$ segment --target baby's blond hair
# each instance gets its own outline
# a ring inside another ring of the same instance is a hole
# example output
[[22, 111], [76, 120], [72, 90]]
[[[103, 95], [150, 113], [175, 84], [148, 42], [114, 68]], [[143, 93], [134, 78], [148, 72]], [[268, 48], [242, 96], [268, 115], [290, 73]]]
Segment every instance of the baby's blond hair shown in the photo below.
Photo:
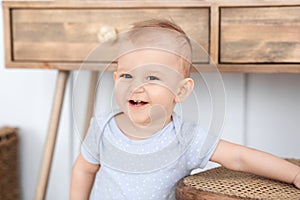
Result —
[[[185, 32], [178, 25], [173, 22], [169, 20], [163, 19], [152, 19], [150, 20], [142, 21], [134, 23], [127, 35], [127, 39], [129, 40], [132, 47], [130, 48], [144, 48], [146, 47], [159, 49], [173, 53], [179, 56], [182, 68], [182, 72], [184, 77], [189, 77], [190, 73], [191, 65], [191, 60], [192, 50], [190, 41]], [[128, 41], [127, 42], [125, 47], [128, 48]]]

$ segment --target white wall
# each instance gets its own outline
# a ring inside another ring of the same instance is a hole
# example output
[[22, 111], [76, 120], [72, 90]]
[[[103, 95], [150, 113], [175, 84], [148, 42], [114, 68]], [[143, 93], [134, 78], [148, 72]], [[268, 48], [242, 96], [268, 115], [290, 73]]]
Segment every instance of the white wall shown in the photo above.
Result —
[[[242, 74], [223, 74], [227, 97], [226, 116], [223, 138], [238, 143], [261, 149], [280, 156], [300, 158], [300, 129], [299, 125], [300, 119], [300, 75], [282, 74], [252, 74], [248, 75]], [[53, 92], [55, 84], [56, 72], [47, 70], [37, 70], [5, 69], [4, 65], [3, 34], [2, 15], [1, 13], [0, 23], [0, 126], [9, 125], [19, 127], [20, 147], [20, 186], [23, 200], [33, 200], [42, 153], [43, 145], [46, 136]], [[70, 172], [73, 159], [73, 152], [78, 153], [78, 146], [73, 146], [74, 142], [78, 144], [78, 137], [73, 129], [72, 122], [71, 93], [69, 84], [63, 110], [63, 114], [59, 131], [53, 166], [47, 195], [47, 199], [66, 200], [68, 196]], [[76, 110], [81, 117], [82, 121], [83, 110]], [[79, 130], [83, 127], [79, 125]], [[82, 93], [87, 92], [83, 89]]]
[[283, 157], [293, 157], [300, 158], [300, 125], [299, 127], [300, 119], [300, 74], [254, 74], [248, 76], [246, 90], [247, 90], [246, 99], [247, 103], [246, 110], [247, 108], [246, 117], [246, 143], [247, 145], [267, 151]]

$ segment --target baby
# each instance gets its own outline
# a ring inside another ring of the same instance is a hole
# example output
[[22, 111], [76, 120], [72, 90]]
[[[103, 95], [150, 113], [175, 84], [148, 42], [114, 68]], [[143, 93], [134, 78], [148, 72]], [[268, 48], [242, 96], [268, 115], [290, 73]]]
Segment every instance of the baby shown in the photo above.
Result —
[[117, 61], [117, 69], [114, 73], [115, 86], [114, 90], [115, 98], [120, 110], [101, 116], [93, 117], [87, 135], [81, 147], [81, 151], [74, 165], [72, 174], [70, 199], [74, 200], [95, 199], [113, 199], [146, 200], [154, 199], [158, 200], [175, 199], [175, 186], [178, 181], [189, 174], [195, 168], [205, 166], [209, 160], [218, 163], [227, 168], [233, 170], [247, 172], [293, 184], [300, 189], [300, 167], [270, 154], [215, 138], [197, 124], [193, 122], [186, 121], [174, 112], [175, 105], [185, 100], [192, 93], [194, 82], [190, 75], [192, 49], [190, 41], [182, 29], [172, 22], [165, 20], [150, 20], [135, 24], [122, 40]]

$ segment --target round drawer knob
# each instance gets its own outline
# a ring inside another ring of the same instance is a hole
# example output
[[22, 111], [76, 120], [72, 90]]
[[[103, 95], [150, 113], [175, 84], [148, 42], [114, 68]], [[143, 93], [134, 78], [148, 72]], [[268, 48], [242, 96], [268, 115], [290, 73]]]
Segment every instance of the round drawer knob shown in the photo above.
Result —
[[109, 40], [116, 40], [117, 38], [117, 29], [113, 27], [107, 26], [102, 26], [104, 27], [100, 27], [100, 28], [97, 35], [98, 37], [98, 41], [101, 42], [105, 42]]

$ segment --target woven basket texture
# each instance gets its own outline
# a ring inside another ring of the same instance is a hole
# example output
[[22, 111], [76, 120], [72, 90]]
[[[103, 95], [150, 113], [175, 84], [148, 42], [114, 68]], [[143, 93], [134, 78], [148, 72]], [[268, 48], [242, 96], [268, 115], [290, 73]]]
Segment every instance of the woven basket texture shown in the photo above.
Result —
[[[295, 187], [291, 184], [284, 183], [279, 181], [276, 181], [265, 178], [251, 174], [242, 172], [238, 172], [226, 169], [223, 167], [219, 167], [191, 176], [189, 176], [183, 179], [184, 185], [194, 188], [200, 191], [208, 192], [213, 193], [235, 197], [242, 199], [270, 200], [300, 200], [300, 190]], [[294, 163], [300, 166], [300, 160], [292, 159], [288, 159], [289, 161]]]
[[4, 128], [0, 128], [0, 200], [18, 200], [19, 198], [18, 165], [18, 143], [17, 130], [16, 128], [8, 127], [2, 127]]

